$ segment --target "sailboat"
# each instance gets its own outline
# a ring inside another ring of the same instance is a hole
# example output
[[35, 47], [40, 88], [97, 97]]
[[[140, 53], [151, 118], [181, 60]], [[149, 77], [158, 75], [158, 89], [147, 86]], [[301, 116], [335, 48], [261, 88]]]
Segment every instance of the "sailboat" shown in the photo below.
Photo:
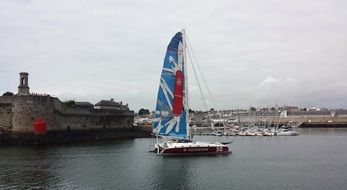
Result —
[[[185, 33], [184, 30], [180, 32], [177, 32], [168, 45], [161, 74], [156, 106], [156, 110], [152, 122], [153, 132], [156, 134], [157, 142], [154, 146], [153, 152], [162, 155], [185, 155], [208, 154], [226, 154], [231, 153], [228, 146], [219, 142], [209, 143], [211, 142], [195, 142], [191, 139], [188, 120], [189, 119], [188, 96], [188, 82], [186, 62], [186, 46]], [[169, 140], [159, 143], [158, 136], [165, 137], [169, 137]]]

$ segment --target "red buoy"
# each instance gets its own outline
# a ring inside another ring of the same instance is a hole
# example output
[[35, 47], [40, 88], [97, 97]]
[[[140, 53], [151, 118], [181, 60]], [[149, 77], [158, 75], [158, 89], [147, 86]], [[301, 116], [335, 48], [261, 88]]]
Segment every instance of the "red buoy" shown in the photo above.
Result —
[[45, 134], [47, 130], [47, 122], [42, 118], [38, 118], [33, 124], [33, 129], [35, 134]]
[[182, 111], [183, 103], [183, 87], [184, 81], [183, 72], [179, 70], [175, 72], [176, 73], [174, 89], [173, 109], [173, 111], [172, 112], [174, 116], [178, 116], [181, 115]]

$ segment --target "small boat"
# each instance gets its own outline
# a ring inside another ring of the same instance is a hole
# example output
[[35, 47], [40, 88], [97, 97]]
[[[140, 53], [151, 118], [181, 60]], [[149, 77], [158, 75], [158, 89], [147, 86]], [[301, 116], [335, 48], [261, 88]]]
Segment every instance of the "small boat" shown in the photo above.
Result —
[[256, 136], [256, 133], [252, 130], [247, 130], [246, 132], [246, 136]]
[[256, 136], [263, 136], [263, 133], [259, 131], [257, 131], [256, 134]]
[[215, 132], [214, 135], [217, 136], [223, 136], [223, 133], [219, 131], [217, 132]]
[[272, 134], [271, 129], [270, 131], [266, 129], [264, 129], [263, 132], [263, 136], [273, 136], [273, 132]]
[[281, 129], [275, 134], [278, 136], [295, 136], [299, 134], [295, 131], [294, 131], [287, 129]]
[[241, 136], [246, 136], [246, 132], [244, 131], [239, 131], [238, 135]]
[[[160, 81], [157, 99], [156, 109], [152, 123], [153, 131], [157, 137], [157, 142], [154, 146], [154, 152], [160, 155], [186, 155], [209, 154], [226, 154], [231, 153], [228, 146], [219, 142], [209, 143], [211, 142], [193, 142], [190, 137], [190, 133], [188, 121], [189, 116], [188, 99], [188, 92], [186, 62], [185, 56], [186, 56], [185, 32], [183, 31], [177, 33], [171, 40], [168, 46], [164, 60], [162, 72], [160, 77]], [[159, 144], [158, 136], [166, 136], [172, 138]]]

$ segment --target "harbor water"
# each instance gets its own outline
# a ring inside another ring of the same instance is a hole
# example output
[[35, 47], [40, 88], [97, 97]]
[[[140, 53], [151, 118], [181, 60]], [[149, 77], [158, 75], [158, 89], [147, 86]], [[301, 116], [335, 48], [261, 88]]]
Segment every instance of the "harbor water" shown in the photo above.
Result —
[[[334, 190], [347, 189], [347, 134], [347, 129], [295, 129], [301, 134], [297, 136], [251, 137], [222, 137], [222, 140], [232, 140], [230, 146], [233, 153], [227, 156], [160, 157], [148, 152], [150, 144], [156, 140], [146, 138], [68, 145], [54, 145], [42, 147], [0, 147], [0, 189], [130, 189], [199, 189], [203, 190], [220, 189], [246, 189], [250, 190], [291, 189], [303, 189], [310, 190], [325, 189]], [[218, 137], [198, 136], [196, 139], [214, 141]]]

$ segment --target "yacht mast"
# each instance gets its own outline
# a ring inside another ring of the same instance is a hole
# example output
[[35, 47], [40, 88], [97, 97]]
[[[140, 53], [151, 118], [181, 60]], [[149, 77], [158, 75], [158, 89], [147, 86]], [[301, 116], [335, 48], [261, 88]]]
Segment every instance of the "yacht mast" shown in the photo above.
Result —
[[189, 117], [189, 106], [188, 85], [188, 77], [187, 70], [186, 53], [186, 36], [185, 29], [182, 29], [182, 33], [183, 49], [183, 57], [184, 73], [184, 77], [185, 83], [184, 81], [185, 86], [184, 93], [184, 99], [185, 105], [184, 103], [184, 108], [186, 111], [186, 130], [187, 136], [190, 141], [191, 137], [190, 134]]

